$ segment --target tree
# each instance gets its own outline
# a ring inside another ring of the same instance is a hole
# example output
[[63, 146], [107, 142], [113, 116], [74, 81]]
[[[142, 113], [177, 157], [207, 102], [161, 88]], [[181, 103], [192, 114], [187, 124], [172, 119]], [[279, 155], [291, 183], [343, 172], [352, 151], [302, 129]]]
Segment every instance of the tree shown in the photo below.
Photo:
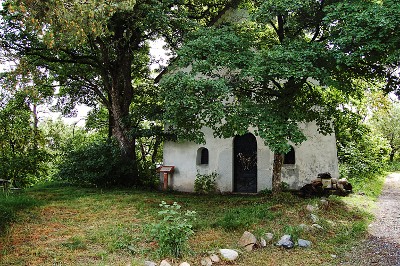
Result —
[[11, 180], [14, 185], [21, 186], [29, 185], [36, 182], [46, 171], [46, 163], [49, 158], [47, 152], [42, 148], [43, 138], [39, 131], [34, 125], [34, 118], [28, 104], [27, 96], [20, 93], [13, 95], [12, 99], [2, 90], [0, 105], [0, 178], [4, 179]]
[[255, 128], [255, 134], [261, 137], [274, 153], [273, 179], [273, 192], [279, 192], [281, 185], [282, 154], [289, 151], [290, 143], [299, 144], [306, 139], [298, 124], [315, 121], [321, 133], [332, 133], [331, 119], [339, 110], [339, 104], [343, 104], [351, 97], [361, 97], [363, 89], [358, 86], [359, 80], [374, 82], [386, 78], [392, 87], [396, 87], [398, 82], [397, 77], [391, 70], [397, 63], [399, 58], [395, 53], [398, 44], [394, 41], [399, 35], [393, 31], [393, 39], [384, 40], [399, 21], [388, 19], [390, 14], [400, 15], [400, 5], [392, 1], [383, 1], [379, 4], [374, 1], [306, 0], [299, 1], [287, 0], [269, 0], [267, 1], [243, 1], [240, 7], [241, 11], [233, 15], [233, 19], [212, 27], [202, 28], [190, 36], [189, 40], [178, 53], [179, 58], [176, 62], [175, 68], [162, 82], [164, 97], [168, 99], [166, 103], [166, 117], [171, 129], [181, 138], [199, 142], [203, 141], [202, 127], [209, 127], [213, 129], [216, 136], [225, 138], [243, 134], [251, 128]]
[[376, 131], [380, 133], [388, 142], [390, 146], [391, 150], [389, 156], [390, 163], [391, 161], [392, 163], [396, 154], [400, 149], [400, 104], [397, 102], [393, 102], [389, 107], [389, 108], [376, 113], [371, 122]]
[[350, 180], [354, 180], [356, 184], [372, 177], [377, 173], [385, 169], [386, 164], [390, 149], [388, 141], [378, 132], [371, 127], [371, 117], [377, 116], [377, 114], [388, 108], [389, 101], [387, 96], [382, 91], [383, 84], [379, 87], [373, 88], [366, 86], [369, 84], [361, 84], [358, 86], [365, 86], [364, 98], [358, 99], [351, 99], [344, 105], [340, 105], [340, 111], [333, 120], [337, 145], [340, 176]]
[[[153, 105], [154, 101], [142, 101], [143, 97], [153, 97], [155, 89], [150, 75], [149, 66], [150, 62], [148, 42], [162, 37], [172, 49], [177, 48], [187, 32], [195, 28], [195, 22], [210, 23], [222, 8], [229, 5], [229, 1], [221, 0], [206, 1], [198, 0], [186, 0], [182, 1], [170, 0], [118, 0], [104, 1], [92, 0], [80, 1], [76, 0], [46, 1], [31, 0], [27, 1], [9, 0], [3, 3], [0, 46], [11, 55], [23, 58], [30, 64], [43, 67], [60, 87], [60, 105], [67, 111], [71, 111], [78, 102], [93, 106], [101, 105], [107, 109], [110, 134], [118, 141], [122, 154], [128, 164], [136, 164], [135, 146], [137, 139], [141, 134], [141, 122], [154, 118], [146, 116], [155, 113], [148, 113], [148, 102]], [[126, 184], [133, 184], [137, 178], [133, 176], [129, 179], [120, 181]]]

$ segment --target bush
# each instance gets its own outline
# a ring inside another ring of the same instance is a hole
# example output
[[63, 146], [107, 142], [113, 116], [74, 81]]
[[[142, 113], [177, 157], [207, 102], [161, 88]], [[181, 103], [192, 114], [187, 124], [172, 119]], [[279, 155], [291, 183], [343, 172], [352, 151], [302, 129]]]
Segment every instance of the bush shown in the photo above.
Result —
[[59, 171], [57, 175], [59, 179], [82, 185], [93, 185], [101, 187], [106, 187], [120, 185], [124, 184], [124, 181], [135, 175], [134, 166], [129, 163], [122, 160], [121, 157], [121, 152], [118, 146], [115, 142], [107, 140], [95, 140], [74, 148], [66, 152], [59, 166]]
[[210, 173], [212, 174], [205, 174], [203, 175], [199, 173], [197, 173], [196, 178], [194, 184], [194, 188], [195, 192], [205, 194], [215, 192], [217, 187], [216, 184], [216, 180], [218, 176], [218, 173], [214, 172]]
[[151, 226], [151, 235], [159, 244], [158, 253], [160, 257], [172, 256], [173, 257], [180, 257], [187, 252], [188, 249], [187, 244], [189, 237], [194, 233], [192, 229], [192, 223], [194, 219], [195, 212], [191, 211], [181, 212], [181, 206], [175, 202], [171, 205], [166, 204], [164, 201], [159, 205], [163, 210], [157, 213], [163, 218], [160, 222]]
[[348, 142], [343, 144], [339, 144], [338, 151], [340, 166], [339, 170], [340, 172], [340, 176], [350, 179], [354, 179], [358, 178], [362, 179], [368, 176], [372, 176], [373, 174], [381, 172], [385, 170], [388, 161], [383, 158], [387, 158], [389, 150], [388, 144], [384, 139], [369, 132], [356, 142]]

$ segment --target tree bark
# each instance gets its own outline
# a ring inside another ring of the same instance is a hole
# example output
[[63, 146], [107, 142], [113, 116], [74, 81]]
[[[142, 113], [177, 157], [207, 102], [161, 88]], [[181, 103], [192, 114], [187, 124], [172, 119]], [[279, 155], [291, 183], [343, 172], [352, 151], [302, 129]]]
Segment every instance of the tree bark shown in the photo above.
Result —
[[392, 149], [392, 151], [391, 151], [389, 156], [391, 156], [389, 158], [391, 163], [392, 162], [394, 161], [395, 152], [396, 151]]
[[135, 136], [131, 132], [133, 127], [129, 116], [129, 110], [133, 97], [132, 74], [132, 66], [133, 58], [130, 52], [131, 49], [129, 40], [125, 40], [119, 35], [122, 34], [119, 29], [116, 33], [116, 38], [120, 38], [121, 42], [116, 44], [115, 50], [117, 57], [111, 62], [109, 62], [109, 70], [105, 79], [109, 80], [107, 91], [109, 98], [109, 134], [116, 139], [121, 150], [121, 157], [123, 162], [133, 167], [133, 172], [131, 176], [125, 177], [125, 180], [121, 180], [122, 185], [132, 185], [138, 182], [137, 160], [135, 151], [136, 141]]
[[274, 153], [273, 171], [272, 184], [272, 193], [274, 194], [278, 194], [282, 191], [281, 178], [281, 174], [283, 162], [283, 156], [282, 154]]

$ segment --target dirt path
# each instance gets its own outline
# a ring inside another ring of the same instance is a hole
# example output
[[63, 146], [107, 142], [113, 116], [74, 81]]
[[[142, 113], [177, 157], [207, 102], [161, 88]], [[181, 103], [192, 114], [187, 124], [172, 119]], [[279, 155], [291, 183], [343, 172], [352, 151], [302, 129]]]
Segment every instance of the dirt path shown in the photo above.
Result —
[[400, 265], [400, 173], [394, 173], [387, 176], [383, 190], [378, 200], [377, 207], [375, 211], [376, 219], [369, 227], [369, 233], [370, 235], [367, 240], [362, 243], [346, 256], [343, 263], [340, 265], [370, 265], [389, 266]]

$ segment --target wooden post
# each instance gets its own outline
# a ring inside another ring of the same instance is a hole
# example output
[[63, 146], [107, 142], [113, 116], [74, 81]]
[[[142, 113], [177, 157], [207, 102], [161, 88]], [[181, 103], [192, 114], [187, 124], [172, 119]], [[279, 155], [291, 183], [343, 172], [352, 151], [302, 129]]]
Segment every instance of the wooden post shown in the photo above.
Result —
[[163, 190], [165, 190], [165, 192], [168, 188], [168, 172], [163, 172], [164, 179], [163, 186]]
[[167, 190], [168, 188], [168, 178], [170, 173], [171, 175], [171, 177], [174, 170], [174, 166], [160, 166], [157, 171], [161, 173], [163, 173], [163, 190]]

